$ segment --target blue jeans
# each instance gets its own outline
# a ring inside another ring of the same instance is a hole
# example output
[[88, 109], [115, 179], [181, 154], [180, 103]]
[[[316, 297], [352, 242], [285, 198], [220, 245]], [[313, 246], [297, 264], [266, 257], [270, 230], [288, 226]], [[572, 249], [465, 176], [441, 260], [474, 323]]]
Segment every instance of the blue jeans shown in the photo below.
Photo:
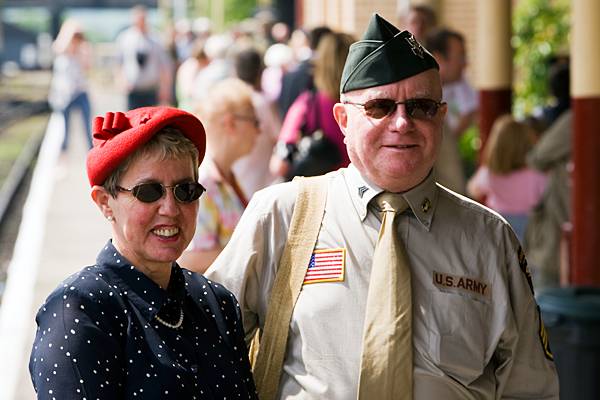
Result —
[[89, 148], [92, 148], [91, 118], [90, 103], [87, 93], [83, 92], [76, 95], [62, 112], [64, 121], [64, 139], [62, 145], [62, 151], [67, 149], [69, 141], [69, 123], [71, 111], [74, 109], [79, 108], [81, 112], [86, 133], [86, 136]]
[[502, 213], [502, 215], [507, 221], [511, 226], [516, 234], [520, 242], [523, 243], [526, 226], [527, 226], [528, 216], [527, 214], [512, 214]]

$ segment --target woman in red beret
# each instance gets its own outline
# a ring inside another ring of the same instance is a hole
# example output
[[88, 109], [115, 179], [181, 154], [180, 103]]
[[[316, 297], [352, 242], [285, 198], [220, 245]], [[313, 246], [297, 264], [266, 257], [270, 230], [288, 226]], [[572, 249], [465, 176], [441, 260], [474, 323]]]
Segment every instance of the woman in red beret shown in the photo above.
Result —
[[198, 182], [198, 166], [204, 155], [205, 135], [203, 126], [196, 117], [183, 111], [166, 107], [146, 107], [123, 113], [109, 113], [93, 120], [94, 146], [86, 158], [92, 198], [112, 227], [112, 237], [100, 252], [95, 265], [87, 267], [67, 279], [52, 292], [37, 314], [38, 328], [30, 360], [30, 371], [39, 399], [192, 399], [257, 398], [245, 347], [239, 308], [233, 295], [220, 285], [182, 268], [175, 262], [193, 237], [199, 198], [205, 189]]

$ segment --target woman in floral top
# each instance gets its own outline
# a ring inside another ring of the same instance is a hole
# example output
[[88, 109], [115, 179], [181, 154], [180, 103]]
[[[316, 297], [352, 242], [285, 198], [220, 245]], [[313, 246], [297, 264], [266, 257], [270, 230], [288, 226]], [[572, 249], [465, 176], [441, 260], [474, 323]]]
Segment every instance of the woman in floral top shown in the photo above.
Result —
[[220, 82], [213, 86], [205, 101], [198, 106], [198, 113], [207, 126], [207, 158], [200, 168], [199, 181], [208, 191], [200, 200], [196, 232], [187, 250], [179, 261], [187, 268], [199, 272], [204, 272], [221, 251], [227, 243], [248, 202], [234, 175], [232, 168], [235, 161], [252, 151], [259, 132], [259, 124], [253, 107], [251, 86], [236, 78], [232, 78]]

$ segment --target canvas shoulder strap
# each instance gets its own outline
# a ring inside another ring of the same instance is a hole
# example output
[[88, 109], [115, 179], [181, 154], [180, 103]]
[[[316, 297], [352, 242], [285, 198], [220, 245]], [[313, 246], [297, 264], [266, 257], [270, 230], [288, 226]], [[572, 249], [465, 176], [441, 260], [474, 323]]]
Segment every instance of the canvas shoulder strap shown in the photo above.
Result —
[[299, 188], [288, 234], [286, 245], [283, 252], [270, 297], [264, 326], [253, 372], [260, 400], [274, 400], [277, 394], [284, 359], [292, 312], [300, 292], [308, 265], [316, 243], [324, 213], [327, 194], [327, 175], [309, 178], [297, 177]]

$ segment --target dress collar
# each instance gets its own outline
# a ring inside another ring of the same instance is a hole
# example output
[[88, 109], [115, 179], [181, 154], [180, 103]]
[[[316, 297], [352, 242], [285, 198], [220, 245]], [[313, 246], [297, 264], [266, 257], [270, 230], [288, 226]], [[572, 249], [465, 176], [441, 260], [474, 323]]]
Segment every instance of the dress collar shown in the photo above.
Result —
[[[437, 204], [438, 198], [438, 190], [433, 172], [430, 172], [426, 179], [422, 181], [419, 185], [406, 192], [402, 193], [402, 195], [408, 203], [413, 213], [424, 227], [428, 230], [430, 229]], [[376, 196], [384, 190], [371, 182], [362, 175], [354, 165], [350, 164], [346, 170], [345, 177], [347, 186], [353, 203], [362, 221], [366, 218], [370, 202]]]
[[173, 263], [169, 283], [166, 291], [157, 284], [137, 269], [123, 256], [119, 253], [110, 240], [97, 257], [97, 262], [98, 266], [106, 268], [114, 273], [114, 283], [121, 291], [135, 306], [148, 321], [152, 321], [165, 305], [176, 303], [182, 304], [186, 294], [186, 288], [184, 275], [181, 269], [175, 262]]

